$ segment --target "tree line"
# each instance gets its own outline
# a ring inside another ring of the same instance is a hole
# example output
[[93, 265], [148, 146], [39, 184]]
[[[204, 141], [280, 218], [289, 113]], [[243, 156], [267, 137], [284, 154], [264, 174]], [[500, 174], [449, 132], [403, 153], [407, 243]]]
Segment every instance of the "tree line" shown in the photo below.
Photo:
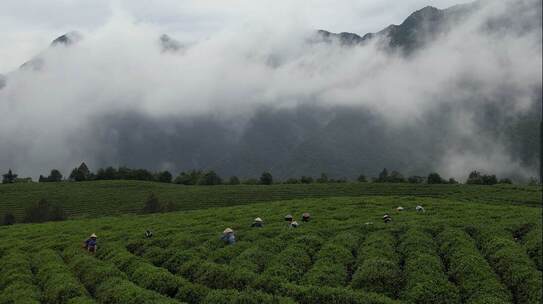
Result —
[[[84, 162], [79, 166], [73, 169], [68, 178], [64, 178], [61, 172], [53, 168], [47, 176], [39, 175], [38, 182], [61, 182], [65, 181], [78, 182], [100, 180], [132, 180], [149, 181], [187, 185], [237, 185], [241, 184], [252, 185], [295, 184], [328, 183], [344, 183], [350, 181], [345, 178], [333, 179], [323, 172], [319, 177], [305, 176], [280, 180], [276, 180], [270, 172], [263, 172], [259, 178], [240, 179], [236, 175], [225, 179], [212, 170], [195, 170], [183, 171], [174, 177], [168, 170], [154, 172], [144, 169], [134, 169], [123, 166], [116, 168], [112, 167], [100, 168], [95, 173], [90, 170]], [[443, 178], [440, 174], [433, 172], [426, 176], [411, 176], [407, 177], [395, 170], [389, 172], [385, 167], [377, 177], [370, 178], [362, 174], [356, 178], [356, 182], [394, 183], [435, 184], [459, 184], [454, 178]], [[475, 170], [470, 172], [465, 182], [467, 184], [487, 185], [502, 184], [513, 184], [510, 178], [497, 179], [496, 175], [484, 174]], [[10, 170], [3, 176], [2, 183], [32, 182], [30, 178], [21, 179]], [[537, 184], [536, 180], [532, 179], [529, 184]]]

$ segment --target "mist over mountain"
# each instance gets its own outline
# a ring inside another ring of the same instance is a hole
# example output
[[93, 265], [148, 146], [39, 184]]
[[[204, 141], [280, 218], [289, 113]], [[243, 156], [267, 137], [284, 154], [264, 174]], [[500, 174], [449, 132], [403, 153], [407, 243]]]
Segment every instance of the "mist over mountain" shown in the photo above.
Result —
[[441, 10], [428, 6], [411, 14], [399, 25], [391, 25], [379, 32], [366, 34], [344, 33], [293, 28], [290, 32], [277, 29], [226, 31], [190, 45], [128, 19], [119, 18], [92, 33], [71, 32], [54, 40], [51, 46], [16, 70], [0, 78], [0, 168], [13, 168], [23, 175], [37, 176], [55, 168], [67, 171], [83, 160], [93, 168], [113, 165], [177, 171], [192, 169], [214, 169], [221, 175], [256, 176], [266, 170], [281, 178], [325, 172], [334, 177], [353, 177], [361, 173], [375, 176], [384, 166], [407, 174], [423, 175], [433, 171], [463, 180], [470, 170], [476, 169], [519, 179], [538, 175], [542, 89], [541, 68], [541, 2], [536, 0], [482, 1]]

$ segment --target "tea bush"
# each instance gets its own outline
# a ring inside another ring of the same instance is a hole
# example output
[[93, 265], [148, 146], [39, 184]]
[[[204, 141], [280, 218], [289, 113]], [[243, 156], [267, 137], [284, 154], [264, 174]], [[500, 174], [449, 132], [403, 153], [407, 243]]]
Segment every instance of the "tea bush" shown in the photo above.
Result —
[[503, 281], [511, 290], [515, 301], [521, 303], [540, 303], [542, 300], [542, 283], [541, 272], [535, 269], [533, 261], [529, 258], [521, 247], [511, 239], [506, 237], [502, 232], [494, 229], [480, 228], [473, 233], [480, 245], [482, 251], [487, 257], [496, 272], [501, 276]]
[[405, 285], [401, 293], [401, 297], [406, 303], [427, 304], [451, 304], [460, 303], [460, 299], [458, 291], [456, 287], [448, 281], [448, 277], [446, 276], [439, 256], [437, 247], [431, 235], [422, 231], [417, 228], [412, 228], [407, 231], [404, 236], [400, 246], [400, 251], [404, 258], [404, 277]]
[[543, 271], [543, 248], [542, 250], [543, 243], [541, 240], [543, 239], [542, 230], [541, 228], [531, 230], [524, 238], [523, 243], [526, 251], [529, 257], [533, 260], [537, 267], [538, 271]]
[[399, 264], [399, 257], [396, 251], [395, 245], [396, 241], [393, 236], [389, 231], [381, 230], [369, 234], [358, 251], [358, 268], [353, 277], [351, 284], [353, 288], [380, 293], [393, 297], [397, 294], [397, 289], [401, 282], [401, 274]]
[[26, 254], [18, 250], [11, 250], [3, 255], [0, 261], [0, 269], [3, 273], [0, 277], [0, 303], [4, 304], [13, 303], [36, 304], [40, 303], [40, 290], [34, 283], [30, 259]]
[[79, 297], [88, 296], [87, 292], [80, 282], [75, 277], [56, 251], [48, 249], [37, 252], [33, 260], [34, 267], [36, 270], [36, 277], [42, 290], [42, 301], [46, 303], [67, 303], [70, 299]]
[[456, 229], [446, 229], [438, 235], [438, 240], [441, 245], [440, 252], [443, 255], [449, 270], [449, 275], [454, 282], [458, 285], [463, 303], [493, 303], [500, 304], [511, 303], [511, 296], [505, 287], [501, 284], [484, 257], [480, 255], [473, 240], [463, 231]]

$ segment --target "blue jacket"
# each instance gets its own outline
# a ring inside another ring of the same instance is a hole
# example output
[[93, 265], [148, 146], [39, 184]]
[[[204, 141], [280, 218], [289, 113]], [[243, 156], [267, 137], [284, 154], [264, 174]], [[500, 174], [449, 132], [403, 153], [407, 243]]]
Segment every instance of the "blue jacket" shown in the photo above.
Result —
[[86, 240], [85, 243], [87, 247], [93, 247], [97, 245], [97, 240], [95, 239], [90, 238]]
[[232, 233], [228, 233], [228, 234], [223, 235], [220, 239], [224, 241], [229, 244], [234, 244], [236, 242], [235, 237], [236, 236]]

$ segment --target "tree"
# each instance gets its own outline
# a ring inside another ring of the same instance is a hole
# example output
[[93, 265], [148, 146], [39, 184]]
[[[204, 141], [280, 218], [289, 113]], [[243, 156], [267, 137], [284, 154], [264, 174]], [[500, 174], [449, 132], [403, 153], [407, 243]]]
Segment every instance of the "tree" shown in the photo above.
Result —
[[457, 184], [460, 183], [453, 178], [449, 178], [448, 183], [451, 184]]
[[85, 181], [86, 179], [85, 174], [84, 176], [83, 172], [79, 171], [78, 168], [74, 168], [71, 172], [69, 178], [70, 181], [74, 181], [78, 182], [81, 181]]
[[358, 176], [357, 181], [363, 183], [367, 182], [367, 179], [365, 175], [362, 174]]
[[40, 183], [44, 182], [48, 182], [49, 181], [47, 177], [45, 177], [42, 175], [40, 175], [38, 181]]
[[49, 221], [58, 221], [65, 220], [67, 217], [63, 209], [58, 206], [51, 205], [44, 199], [40, 199], [38, 202], [26, 208], [25, 209], [23, 222], [39, 223]]
[[207, 171], [199, 181], [199, 184], [202, 185], [218, 185], [222, 184], [222, 180], [218, 174], [217, 174], [213, 171], [209, 171], [208, 173]]
[[411, 176], [408, 178], [408, 182], [414, 184], [420, 184], [424, 182], [425, 180], [425, 178], [420, 176]]
[[160, 182], [167, 183], [171, 183], [172, 181], [172, 174], [168, 171], [163, 171], [158, 173], [157, 180]]
[[18, 175], [13, 173], [11, 169], [9, 169], [8, 172], [9, 173], [3, 174], [3, 178], [2, 182], [3, 184], [14, 183], [16, 180]]
[[470, 173], [466, 182], [466, 184], [483, 184], [481, 173], [475, 170], [471, 172]]
[[230, 177], [228, 184], [229, 183], [231, 185], [239, 185], [240, 183], [240, 181], [238, 177], [237, 176], [234, 176]]
[[59, 170], [55, 169], [52, 169], [49, 176], [48, 176], [47, 180], [50, 182], [58, 182], [62, 181], [63, 176], [62, 175]]
[[513, 184], [511, 179], [507, 178], [503, 178], [501, 179], [500, 179], [498, 183], [501, 184]]
[[430, 184], [440, 184], [445, 183], [445, 182], [439, 174], [434, 172], [435, 173], [430, 173], [427, 178], [427, 183]]
[[379, 174], [378, 178], [374, 181], [379, 182], [387, 182], [388, 176], [388, 171], [385, 167]]
[[162, 210], [161, 205], [158, 199], [154, 194], [155, 193], [151, 193], [146, 200], [142, 212], [145, 213], [156, 213], [161, 211]]
[[320, 177], [316, 179], [316, 182], [319, 183], [327, 183], [329, 182], [329, 178], [328, 177], [325, 173], [321, 173]]
[[170, 212], [177, 211], [178, 209], [178, 208], [174, 202], [170, 201], [165, 205], [165, 207], [164, 208], [166, 212]]
[[272, 173], [267, 172], [263, 172], [260, 178], [260, 184], [265, 185], [269, 185], [273, 184], [273, 178], [271, 174]]
[[298, 179], [294, 178], [289, 178], [283, 183], [286, 184], [297, 184], [301, 182]]
[[244, 179], [243, 184], [248, 185], [256, 185], [260, 182], [256, 179], [254, 178], [250, 178], [245, 180]]
[[97, 172], [96, 175], [96, 179], [101, 180], [111, 180], [120, 179], [120, 177], [117, 170], [114, 168], [110, 166], [104, 169], [100, 168]]
[[3, 225], [12, 225], [16, 223], [16, 220], [14, 214], [10, 212], [9, 212], [5, 214], [3, 218]]
[[303, 184], [309, 184], [313, 183], [314, 180], [313, 179], [311, 176], [301, 176], [300, 181]]
[[178, 184], [189, 185], [196, 185], [200, 182], [199, 181], [202, 176], [202, 171], [201, 171], [191, 170], [193, 171], [186, 172], [182, 172], [175, 178], [174, 183]]
[[400, 183], [405, 182], [405, 179], [403, 175], [397, 171], [392, 171], [388, 177], [387, 179], [386, 177], [386, 182], [395, 183]]
[[482, 176], [483, 180], [483, 184], [486, 185], [494, 185], [498, 183], [497, 177], [494, 175], [484, 175]]

